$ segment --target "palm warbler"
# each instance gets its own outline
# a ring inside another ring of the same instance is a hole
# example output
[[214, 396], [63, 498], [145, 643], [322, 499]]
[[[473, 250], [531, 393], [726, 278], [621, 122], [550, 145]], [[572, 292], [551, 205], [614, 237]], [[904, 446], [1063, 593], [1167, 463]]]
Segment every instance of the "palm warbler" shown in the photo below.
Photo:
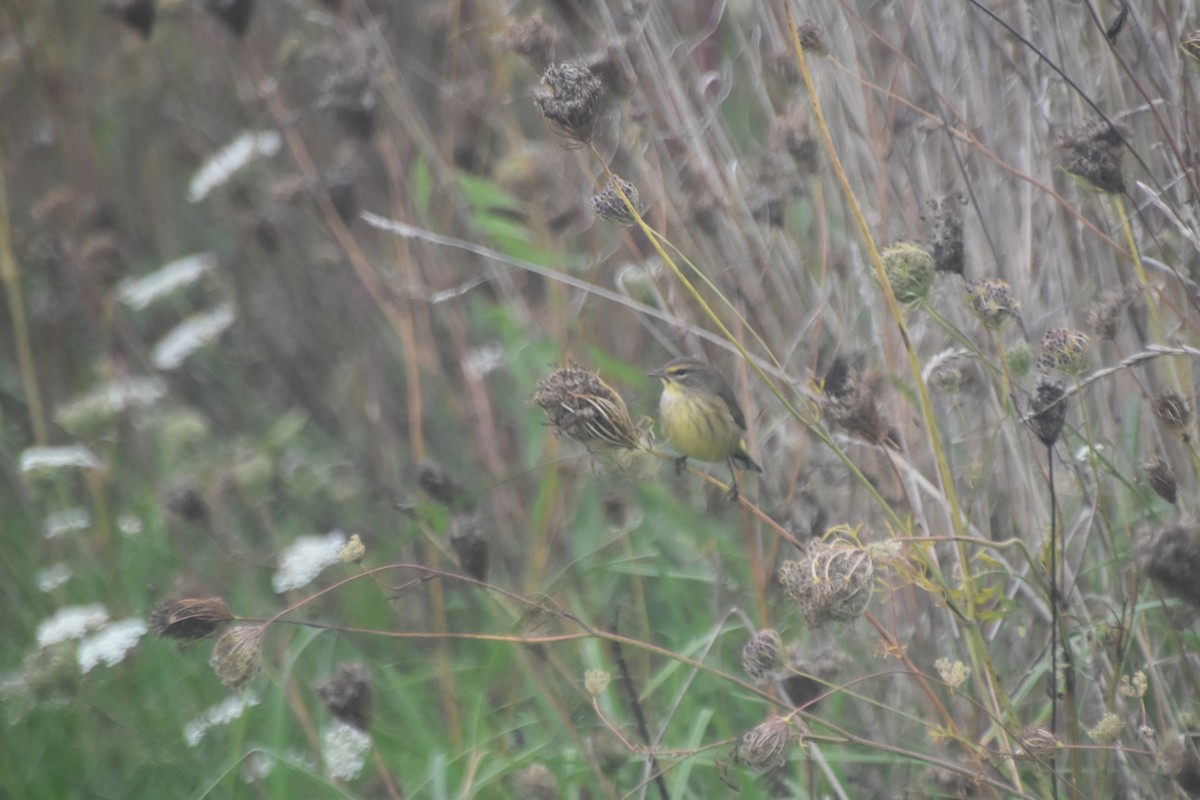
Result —
[[762, 473], [762, 469], [746, 451], [743, 436], [746, 427], [743, 413], [730, 387], [714, 369], [704, 362], [693, 358], [679, 358], [648, 374], [664, 381], [659, 406], [660, 427], [667, 441], [683, 455], [676, 460], [676, 470], [682, 472], [688, 457], [707, 462], [727, 461], [733, 477], [731, 495], [735, 499], [739, 496], [733, 466]]

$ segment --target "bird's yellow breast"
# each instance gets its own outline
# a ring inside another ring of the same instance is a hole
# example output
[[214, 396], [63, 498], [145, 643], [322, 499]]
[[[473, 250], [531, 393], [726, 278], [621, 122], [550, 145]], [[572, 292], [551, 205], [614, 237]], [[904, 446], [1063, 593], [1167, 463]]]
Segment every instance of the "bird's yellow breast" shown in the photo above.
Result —
[[682, 454], [702, 461], [719, 462], [731, 457], [741, 449], [742, 431], [735, 422], [723, 400], [714, 397], [710, 399], [691, 395], [671, 382], [667, 382], [664, 386], [659, 405], [660, 424], [666, 440]]

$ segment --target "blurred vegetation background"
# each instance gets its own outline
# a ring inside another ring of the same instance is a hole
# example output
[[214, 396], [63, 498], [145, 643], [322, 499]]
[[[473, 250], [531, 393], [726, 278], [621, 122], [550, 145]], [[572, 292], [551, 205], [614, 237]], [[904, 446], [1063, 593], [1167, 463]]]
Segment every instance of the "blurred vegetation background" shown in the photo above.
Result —
[[[1200, 231], [1196, 202], [1200, 23], [1194, 3], [784, 2], [253, 0], [10, 0], [0, 11], [0, 331], [1, 635], [0, 794], [13, 797], [1200, 797], [1195, 397]], [[747, 444], [766, 474], [743, 477], [741, 502], [728, 502], [723, 466], [699, 464], [679, 476], [649, 432], [660, 389], [645, 373], [682, 354], [706, 356], [731, 382], [748, 419]], [[627, 405], [644, 444], [616, 454], [561, 437], [531, 398], [567, 362], [596, 371]], [[543, 120], [547, 67], [584, 66], [604, 87], [580, 142]], [[638, 191], [635, 210], [602, 193], [612, 172]], [[824, 613], [829, 596], [850, 589], [850, 607]]]

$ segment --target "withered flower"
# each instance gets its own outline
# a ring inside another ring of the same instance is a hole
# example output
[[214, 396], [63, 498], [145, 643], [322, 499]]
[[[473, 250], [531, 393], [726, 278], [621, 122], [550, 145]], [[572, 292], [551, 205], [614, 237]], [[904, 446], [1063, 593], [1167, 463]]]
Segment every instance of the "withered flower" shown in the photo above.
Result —
[[1173, 505], [1177, 503], [1178, 497], [1178, 487], [1175, 473], [1171, 464], [1161, 456], [1157, 455], [1142, 464], [1143, 469], [1146, 473], [1148, 482], [1153, 491], [1165, 500]]
[[534, 95], [534, 100], [543, 117], [556, 129], [568, 139], [583, 144], [590, 141], [601, 111], [604, 84], [586, 66], [570, 63], [561, 63], [548, 66]]
[[1066, 328], [1054, 328], [1046, 331], [1041, 341], [1041, 352], [1037, 360], [1037, 367], [1044, 372], [1056, 370], [1072, 376], [1078, 376], [1087, 370], [1089, 363], [1090, 339], [1086, 334], [1080, 331]]
[[633, 422], [622, 398], [595, 373], [572, 363], [555, 370], [549, 377], [539, 380], [532, 400], [546, 412], [558, 434], [587, 445], [623, 449], [637, 449], [641, 447], [639, 431]]
[[229, 629], [215, 642], [210, 659], [210, 665], [224, 684], [235, 691], [245, 685], [257, 672], [261, 666], [263, 647], [264, 625], [239, 625]]
[[[602, 192], [592, 198], [592, 207], [595, 214], [608, 222], [626, 227], [636, 225], [636, 219], [629, 206], [630, 204], [640, 217], [644, 209], [637, 189], [633, 184], [617, 176], [609, 177]], [[628, 206], [620, 192], [629, 200]], [[616, 190], [619, 185], [620, 193]]]
[[788, 752], [794, 743], [798, 743], [803, 747], [805, 737], [810, 734], [804, 722], [798, 719], [790, 720], [775, 716], [743, 734], [737, 745], [735, 758], [737, 762], [763, 772], [782, 766], [786, 763]]
[[1153, 404], [1153, 411], [1156, 418], [1163, 428], [1179, 435], [1186, 441], [1191, 420], [1191, 413], [1190, 404], [1187, 399], [1175, 391], [1168, 389], [1159, 393], [1155, 398]]
[[489, 566], [489, 541], [483, 530], [483, 521], [477, 513], [465, 512], [456, 514], [451, 519], [449, 525], [449, 540], [464, 573], [470, 577], [482, 582], [486, 580]]
[[842, 539], [822, 540], [811, 541], [808, 550], [801, 559], [784, 561], [779, 568], [779, 579], [789, 597], [796, 601], [803, 616], [812, 627], [819, 627], [831, 621], [842, 622], [854, 620], [865, 612], [870, 602], [873, 590], [874, 562], [867, 549]]
[[970, 301], [972, 310], [987, 327], [995, 329], [1000, 327], [1008, 318], [1017, 316], [1020, 311], [1020, 304], [1014, 296], [1010, 284], [1003, 280], [992, 277], [967, 281], [965, 291]]
[[773, 629], [765, 628], [755, 633], [743, 647], [741, 657], [743, 669], [753, 680], [762, 680], [783, 664], [783, 647], [781, 638], [778, 632]]
[[1061, 166], [1069, 173], [1081, 179], [1097, 190], [1108, 193], [1123, 193], [1126, 187], [1125, 180], [1121, 172], [1121, 161], [1126, 132], [1119, 127], [1102, 120], [1098, 120], [1070, 131], [1058, 142], [1062, 155]]
[[158, 604], [152, 611], [150, 616], [151, 626], [159, 637], [178, 639], [184, 644], [204, 639], [214, 634], [234, 619], [233, 615], [224, 600], [218, 596], [207, 598], [187, 598], [166, 600]]
[[1186, 601], [1196, 608], [1200, 608], [1200, 538], [1195, 530], [1180, 526], [1172, 526], [1155, 533], [1143, 532], [1135, 542], [1134, 551], [1138, 563], [1148, 576], [1166, 592]]
[[317, 682], [314, 687], [326, 709], [336, 718], [361, 731], [365, 732], [369, 730], [373, 716], [373, 691], [370, 671], [363, 662], [349, 662], [341, 665], [335, 673]]
[[1026, 420], [1039, 440], [1048, 447], [1052, 446], [1057, 440], [1065, 423], [1067, 404], [1065, 390], [1061, 384], [1042, 378], [1037, 384], [1034, 395], [1030, 400], [1030, 417]]

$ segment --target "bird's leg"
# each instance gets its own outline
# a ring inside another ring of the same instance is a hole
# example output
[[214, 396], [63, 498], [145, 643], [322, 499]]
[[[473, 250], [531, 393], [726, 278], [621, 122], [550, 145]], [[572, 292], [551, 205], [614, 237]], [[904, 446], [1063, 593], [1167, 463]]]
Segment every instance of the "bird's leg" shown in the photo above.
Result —
[[682, 474], [686, 467], [688, 456], [679, 456], [674, 461], [677, 476]]
[[730, 501], [736, 503], [740, 500], [740, 494], [738, 485], [736, 472], [734, 468], [732, 458], [727, 461], [730, 468], [731, 474], [731, 488], [728, 495]]

